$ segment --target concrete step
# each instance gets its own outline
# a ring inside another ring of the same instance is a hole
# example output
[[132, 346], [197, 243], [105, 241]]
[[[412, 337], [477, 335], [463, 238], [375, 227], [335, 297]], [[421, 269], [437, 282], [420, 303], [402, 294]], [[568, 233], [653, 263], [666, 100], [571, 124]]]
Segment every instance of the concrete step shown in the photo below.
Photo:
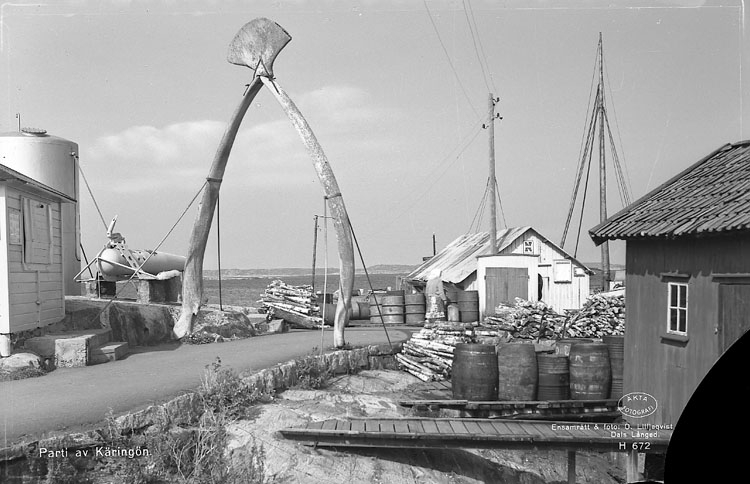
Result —
[[112, 342], [108, 344], [100, 347], [90, 349], [90, 353], [89, 364], [92, 365], [104, 363], [119, 360], [126, 356], [129, 352], [129, 346], [127, 342]]
[[28, 339], [24, 344], [25, 348], [45, 358], [53, 359], [56, 367], [82, 367], [89, 364], [91, 348], [96, 348], [106, 345], [111, 339], [111, 330], [106, 328], [100, 329], [78, 330], [62, 333], [48, 334]]

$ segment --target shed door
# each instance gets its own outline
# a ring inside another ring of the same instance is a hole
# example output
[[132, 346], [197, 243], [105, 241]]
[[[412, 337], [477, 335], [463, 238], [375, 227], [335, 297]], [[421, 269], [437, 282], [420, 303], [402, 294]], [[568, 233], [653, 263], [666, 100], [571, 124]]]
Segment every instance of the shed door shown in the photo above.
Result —
[[494, 314], [494, 308], [501, 303], [508, 303], [513, 304], [516, 296], [525, 299], [529, 299], [528, 288], [528, 269], [524, 268], [494, 268], [488, 267], [486, 270], [486, 278], [485, 282], [486, 296], [485, 310], [487, 314]]
[[719, 284], [719, 348], [722, 354], [750, 328], [750, 284]]

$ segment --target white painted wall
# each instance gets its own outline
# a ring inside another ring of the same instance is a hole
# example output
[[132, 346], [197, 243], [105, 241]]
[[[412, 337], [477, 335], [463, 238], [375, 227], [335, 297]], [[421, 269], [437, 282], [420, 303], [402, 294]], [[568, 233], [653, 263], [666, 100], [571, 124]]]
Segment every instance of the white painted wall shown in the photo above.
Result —
[[[487, 267], [529, 268], [529, 300], [534, 301], [538, 300], [538, 274], [544, 279], [543, 300], [558, 312], [562, 313], [567, 309], [579, 309], [589, 295], [589, 276], [581, 265], [572, 260], [572, 276], [570, 282], [556, 282], [553, 272], [555, 261], [570, 260], [569, 256], [537, 235], [533, 230], [529, 230], [498, 254], [493, 256], [481, 256], [477, 258], [477, 275], [476, 288], [479, 292], [481, 317], [484, 318], [492, 308], [485, 308], [486, 296], [485, 277]], [[527, 240], [531, 244], [524, 244]]]

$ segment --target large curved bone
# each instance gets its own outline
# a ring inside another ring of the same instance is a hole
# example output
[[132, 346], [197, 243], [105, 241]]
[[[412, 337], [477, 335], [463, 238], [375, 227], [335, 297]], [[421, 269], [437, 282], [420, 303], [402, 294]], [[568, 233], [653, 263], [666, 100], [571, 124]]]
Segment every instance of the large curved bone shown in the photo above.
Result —
[[247, 110], [262, 86], [258, 72], [272, 73], [273, 63], [277, 55], [291, 39], [288, 33], [276, 23], [268, 19], [259, 18], [247, 23], [236, 35], [229, 47], [228, 59], [230, 63], [247, 66], [255, 71], [254, 78], [233, 114], [217, 149], [207, 180], [191, 235], [183, 277], [182, 304], [180, 317], [173, 330], [175, 336], [180, 339], [192, 331], [193, 319], [198, 312], [203, 294], [203, 263], [205, 250], [224, 172], [238, 129]]
[[315, 169], [323, 187], [325, 196], [334, 221], [334, 227], [337, 235], [340, 264], [340, 295], [336, 310], [334, 326], [334, 346], [338, 348], [345, 346], [344, 329], [348, 322], [354, 281], [354, 256], [350, 221], [336, 180], [327, 158], [310, 127], [295, 104], [272, 77], [270, 73], [256, 73], [274, 95], [283, 108], [302, 139], [313, 161]]

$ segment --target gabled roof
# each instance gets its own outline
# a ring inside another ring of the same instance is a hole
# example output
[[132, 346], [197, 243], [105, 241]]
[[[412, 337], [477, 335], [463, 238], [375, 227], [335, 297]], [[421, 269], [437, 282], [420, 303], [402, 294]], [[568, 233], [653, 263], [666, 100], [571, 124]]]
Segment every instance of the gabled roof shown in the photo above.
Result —
[[[426, 282], [434, 271], [442, 271], [442, 281], [454, 283], [460, 283], [477, 270], [476, 257], [490, 254], [490, 232], [481, 232], [473, 234], [467, 234], [460, 236], [433, 257], [426, 261], [407, 276], [406, 280]], [[550, 245], [565, 253], [562, 249], [541, 235], [530, 226], [503, 229], [497, 232], [497, 252], [500, 253], [528, 231], [533, 231], [536, 236]], [[591, 271], [584, 265], [572, 257], [568, 257], [590, 273]]]
[[600, 244], [606, 240], [706, 235], [736, 231], [750, 230], [750, 140], [723, 146], [589, 231], [595, 243]]

